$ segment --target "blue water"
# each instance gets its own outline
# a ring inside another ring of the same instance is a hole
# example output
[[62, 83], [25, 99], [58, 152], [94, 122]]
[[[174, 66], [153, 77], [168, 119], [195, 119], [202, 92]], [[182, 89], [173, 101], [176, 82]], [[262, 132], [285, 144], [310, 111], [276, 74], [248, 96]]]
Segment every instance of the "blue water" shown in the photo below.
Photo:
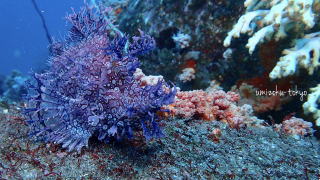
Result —
[[[47, 60], [48, 54], [48, 41], [46, 38], [44, 30], [42, 26], [40, 18], [36, 12], [30, 0], [1, 0], [0, 9], [0, 15], [1, 19], [0, 24], [0, 75], [6, 74], [10, 73], [13, 69], [16, 69], [26, 74], [26, 73], [30, 72], [30, 69], [37, 70], [44, 66]], [[77, 9], [83, 4], [83, 0], [36, 0], [38, 5], [46, 19], [48, 27], [52, 36], [53, 36], [57, 39], [62, 39], [68, 27], [64, 19], [66, 12], [71, 12], [71, 7]]]

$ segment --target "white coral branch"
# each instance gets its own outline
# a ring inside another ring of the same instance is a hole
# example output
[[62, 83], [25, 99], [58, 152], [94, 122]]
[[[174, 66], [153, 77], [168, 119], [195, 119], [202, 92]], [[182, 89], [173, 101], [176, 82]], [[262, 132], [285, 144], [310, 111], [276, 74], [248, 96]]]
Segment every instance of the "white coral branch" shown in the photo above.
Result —
[[311, 92], [308, 96], [308, 100], [303, 105], [304, 112], [307, 114], [312, 113], [314, 117], [316, 120], [316, 126], [320, 126], [320, 110], [317, 104], [320, 100], [320, 84], [317, 85], [319, 86], [310, 89], [312, 93]]
[[[262, 28], [255, 32], [249, 40], [250, 41], [247, 45], [251, 54], [254, 51], [257, 44], [263, 42], [263, 39], [267, 38], [274, 34], [275, 34], [275, 39], [278, 40], [286, 36], [286, 31], [290, 28], [287, 26], [289, 22], [295, 22], [298, 24], [304, 23], [307, 28], [312, 28], [315, 24], [315, 16], [312, 10], [312, 6], [315, 0], [273, 0], [269, 1], [263, 0], [246, 0], [244, 4], [247, 9], [246, 13], [240, 17], [240, 18], [233, 28], [228, 34], [224, 41], [224, 46], [227, 47], [231, 45], [232, 38], [236, 38], [240, 37], [240, 33], [245, 33], [249, 35], [255, 31], [255, 27]], [[254, 10], [258, 8], [264, 8], [262, 9]], [[270, 27], [273, 25], [273, 28]]]
[[315, 33], [306, 35], [303, 39], [298, 39], [295, 48], [284, 50], [283, 53], [286, 56], [281, 57], [274, 69], [273, 69], [269, 75], [270, 78], [273, 79], [284, 77], [291, 75], [293, 75], [296, 71], [298, 65], [308, 70], [309, 74], [313, 74], [314, 70], [320, 65], [319, 61], [320, 55], [320, 32]]

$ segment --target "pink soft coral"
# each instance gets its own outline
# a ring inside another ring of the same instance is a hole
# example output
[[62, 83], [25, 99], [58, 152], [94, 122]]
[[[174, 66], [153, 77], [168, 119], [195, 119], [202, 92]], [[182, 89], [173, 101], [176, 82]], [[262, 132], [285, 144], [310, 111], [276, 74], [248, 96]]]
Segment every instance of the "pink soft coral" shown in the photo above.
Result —
[[294, 117], [292, 117], [288, 119], [283, 121], [282, 124], [279, 124], [275, 125], [276, 132], [277, 131], [282, 132], [286, 134], [292, 135], [294, 138], [298, 138], [301, 136], [311, 135], [313, 133], [312, 124], [311, 122], [304, 121], [303, 119]]
[[242, 106], [238, 106], [237, 103], [240, 97], [237, 93], [233, 92], [226, 92], [222, 90], [217, 89], [213, 89], [209, 91], [198, 90], [177, 92], [176, 96], [176, 100], [174, 104], [170, 105], [166, 108], [170, 109], [172, 115], [186, 118], [190, 118], [195, 116], [205, 120], [220, 120], [229, 124], [233, 128], [238, 128], [244, 126], [245, 124], [256, 125], [261, 125], [262, 121], [258, 119], [254, 116], [252, 114], [253, 111], [251, 106], [246, 104]]

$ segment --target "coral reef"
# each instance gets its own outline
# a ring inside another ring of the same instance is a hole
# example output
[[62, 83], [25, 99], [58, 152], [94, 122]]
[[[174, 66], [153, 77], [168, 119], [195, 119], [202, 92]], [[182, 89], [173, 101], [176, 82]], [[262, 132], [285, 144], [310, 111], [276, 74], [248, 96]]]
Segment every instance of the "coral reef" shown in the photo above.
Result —
[[[256, 128], [250, 127], [238, 130], [228, 128], [225, 123], [214, 121], [207, 121], [179, 119], [168, 119], [163, 131], [167, 134], [166, 138], [159, 139], [143, 145], [136, 144], [130, 141], [119, 144], [107, 144], [90, 141], [89, 149], [84, 149], [81, 154], [67, 152], [58, 146], [51, 143], [47, 144], [32, 141], [24, 135], [29, 131], [16, 107], [11, 107], [4, 109], [0, 107], [0, 179], [7, 179], [127, 179], [228, 179], [232, 178], [249, 179], [279, 178], [290, 179], [317, 179], [319, 175], [319, 142], [309, 137], [303, 137], [297, 140], [289, 136], [283, 136], [277, 133], [270, 128]], [[9, 113], [4, 114], [4, 110]]]
[[308, 100], [303, 104], [303, 106], [305, 113], [312, 113], [314, 117], [316, 120], [316, 125], [319, 126], [320, 126], [320, 110], [318, 106], [318, 104], [320, 97], [320, 84], [317, 85], [319, 86], [312, 88], [311, 87], [311, 92], [308, 96]]
[[302, 136], [312, 135], [313, 131], [311, 122], [307, 122], [300, 118], [297, 118], [293, 116], [288, 119], [286, 119], [280, 124], [275, 125], [275, 129], [280, 132], [291, 135], [295, 138], [298, 139]]
[[45, 73], [33, 75], [33, 82], [29, 82], [28, 104], [25, 110], [27, 121], [31, 131], [30, 135], [37, 139], [60, 144], [69, 151], [75, 150], [80, 151], [83, 146], [88, 146], [88, 141], [91, 136], [97, 136], [100, 141], [107, 142], [114, 139], [119, 140], [133, 137], [134, 133], [142, 131], [144, 136], [148, 140], [154, 137], [162, 137], [163, 134], [159, 126], [157, 113], [163, 105], [167, 105], [173, 102], [176, 92], [175, 88], [164, 91], [163, 86], [170, 87], [162, 79], [152, 84], [141, 86], [141, 81], [136, 80], [134, 74], [139, 66], [138, 56], [152, 50], [155, 46], [154, 39], [140, 31], [140, 36], [134, 36], [131, 43], [126, 36], [116, 35], [112, 37], [109, 32], [113, 30], [110, 23], [100, 11], [96, 12], [91, 8], [85, 7], [77, 13], [70, 14], [67, 18], [72, 26], [67, 39], [63, 42], [56, 42], [53, 46], [55, 54], [51, 57], [49, 69]]
[[238, 88], [234, 86], [232, 89], [232, 91], [239, 93], [240, 96], [239, 105], [248, 104], [252, 106], [255, 113], [260, 114], [258, 113], [263, 113], [271, 111], [280, 111], [285, 104], [291, 99], [288, 95], [284, 96], [278, 96], [280, 95], [274, 96], [268, 96], [259, 94], [259, 89], [253, 86], [246, 83], [242, 83]]
[[[317, 13], [320, 12], [319, 6], [320, 2], [319, 0], [273, 0], [269, 1], [251, 0], [246, 0], [244, 4], [246, 8], [246, 12], [240, 18], [233, 28], [228, 34], [224, 41], [224, 46], [227, 47], [231, 44], [231, 39], [240, 37], [240, 34], [248, 34], [250, 37], [246, 46], [249, 50], [249, 53], [252, 54], [259, 43], [263, 43], [265, 40], [269, 41], [271, 40], [278, 41], [287, 37], [289, 38], [302, 37], [302, 38], [295, 41], [295, 45], [292, 49], [287, 49], [283, 51], [284, 56], [282, 56], [269, 74], [269, 78], [273, 80], [279, 78], [290, 76], [298, 72], [298, 67], [301, 67], [307, 70], [309, 75], [312, 75], [319, 65], [320, 44], [319, 31], [318, 33], [319, 27], [315, 26], [318, 21]], [[303, 106], [305, 113], [315, 113], [314, 118], [319, 119], [316, 113], [318, 108], [315, 102], [319, 99], [314, 92], [313, 95], [309, 95], [308, 100]], [[316, 32], [304, 35], [310, 29]], [[317, 87], [311, 90], [316, 92], [316, 91]], [[317, 125], [319, 125], [318, 120], [315, 121]]]
[[[220, 0], [163, 0], [159, 1], [121, 0], [88, 0], [88, 5], [78, 11], [68, 15], [67, 19], [72, 25], [65, 39], [51, 43], [48, 69], [39, 73], [34, 73], [27, 83], [28, 90], [25, 102], [11, 104], [0, 100], [0, 179], [316, 179], [320, 177], [320, 143], [314, 136], [313, 123], [306, 121], [309, 116], [300, 116], [302, 103], [305, 112], [313, 115], [316, 119], [316, 125], [320, 126], [320, 85], [311, 89], [307, 102], [303, 103], [308, 92], [303, 91], [303, 96], [279, 95], [278, 91], [285, 92], [297, 84], [305, 89], [318, 84], [318, 78], [304, 82], [304, 75], [318, 77], [316, 72], [319, 65], [320, 27], [317, 21], [320, 4], [318, 0], [245, 0], [245, 13], [223, 41], [228, 28], [240, 15], [244, 9], [240, 4], [244, 1]], [[17, 74], [7, 79], [10, 88], [19, 89], [26, 79]], [[249, 36], [247, 47], [252, 57], [242, 45], [241, 33]], [[281, 58], [281, 50], [288, 48], [290, 39], [297, 39], [293, 48], [284, 50]], [[21, 91], [3, 94], [14, 94], [20, 97]], [[301, 68], [301, 77], [294, 77]], [[164, 80], [175, 81], [176, 86]]]
[[179, 80], [183, 82], [191, 81], [191, 80], [195, 79], [195, 74], [196, 72], [194, 68], [187, 68], [183, 69], [181, 74], [179, 76]]
[[[301, 23], [305, 24], [306, 28], [312, 28], [315, 24], [314, 12], [312, 12], [312, 6], [317, 3], [317, 0], [273, 0], [269, 1], [251, 0], [246, 0], [244, 4], [246, 8], [246, 13], [240, 17], [237, 23], [233, 28], [228, 34], [224, 41], [224, 46], [229, 46], [233, 37], [239, 37], [241, 33], [246, 33], [252, 35], [248, 42], [246, 46], [251, 54], [254, 51], [257, 44], [262, 42], [266, 39], [270, 39], [274, 35], [275, 40], [278, 40], [287, 36], [287, 32], [291, 30], [295, 27], [300, 26]], [[292, 23], [296, 24], [288, 26]], [[255, 32], [258, 28], [259, 30]]]
[[159, 81], [163, 81], [164, 80], [163, 76], [150, 76], [150, 75], [148, 76], [144, 74], [140, 68], [136, 68], [136, 70], [133, 75], [134, 75], [134, 78], [138, 81], [139, 81], [141, 86], [152, 85], [156, 85]]
[[304, 68], [308, 70], [309, 75], [312, 75], [317, 68], [320, 64], [319, 62], [320, 56], [320, 32], [309, 34], [308, 34], [303, 37], [303, 38], [296, 41], [296, 46], [293, 48], [284, 50], [283, 53], [286, 56], [281, 57], [274, 69], [270, 72], [270, 78], [273, 79], [285, 77], [291, 75], [293, 75], [297, 70], [297, 66], [303, 67]]
[[177, 117], [190, 118], [200, 118], [206, 120], [219, 120], [227, 123], [230, 127], [234, 128], [238, 128], [243, 127], [246, 125], [253, 126], [262, 126], [263, 121], [254, 116], [252, 107], [247, 104], [240, 106], [236, 105], [239, 100], [239, 95], [233, 92], [225, 92], [222, 90], [217, 89], [213, 89], [210, 91], [197, 90], [191, 91], [185, 91], [177, 92], [175, 102], [172, 104], [165, 107], [170, 110], [170, 114]]
[[183, 49], [189, 47], [191, 39], [190, 35], [181, 33], [180, 32], [178, 33], [173, 35], [172, 39], [173, 39], [176, 44], [177, 47]]
[[[241, 1], [232, 1], [217, 0], [213, 1], [193, 0], [179, 0], [175, 1], [171, 0], [150, 1], [130, 0], [124, 8], [116, 21], [120, 29], [134, 35], [134, 29], [139, 28], [145, 32], [155, 37], [158, 48], [146, 57], [141, 57], [143, 71], [147, 74], [162, 75], [167, 79], [175, 82], [181, 89], [186, 90], [206, 88], [212, 79], [217, 79], [222, 74], [221, 72], [227, 69], [229, 70], [228, 66], [217, 67], [223, 59], [224, 48], [221, 42], [223, 41], [224, 35], [228, 30], [229, 26], [240, 14], [243, 8], [239, 8]], [[192, 62], [196, 64], [194, 81], [185, 83], [179, 80], [179, 74]], [[189, 55], [196, 53], [196, 56]]]

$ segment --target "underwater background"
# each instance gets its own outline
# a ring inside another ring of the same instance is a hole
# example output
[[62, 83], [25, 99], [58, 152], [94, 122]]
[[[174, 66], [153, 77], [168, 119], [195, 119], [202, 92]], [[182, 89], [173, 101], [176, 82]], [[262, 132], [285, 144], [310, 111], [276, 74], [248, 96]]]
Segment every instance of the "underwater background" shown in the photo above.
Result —
[[319, 137], [320, 115], [319, 103], [320, 95], [319, 71], [320, 49], [320, 0], [241, 0], [237, 1], [225, 0], [78, 0], [61, 1], [37, 0], [15, 1], [3, 0], [0, 7], [1, 22], [0, 81], [0, 179], [320, 179]]
[[[1, 17], [5, 17], [1, 22], [1, 38], [2, 42], [1, 49], [1, 67], [0, 71], [2, 75], [10, 74], [13, 69], [17, 69], [26, 75], [30, 72], [31, 68], [38, 69], [47, 61], [48, 53], [48, 41], [46, 38], [45, 33], [42, 27], [41, 21], [35, 10], [31, 1], [17, 1], [3, 0], [0, 7]], [[52, 36], [56, 38], [63, 38], [68, 29], [68, 26], [64, 19], [66, 15], [71, 9], [71, 7], [78, 8], [83, 5], [83, 1], [57, 1], [53, 2], [48, 0], [38, 2], [39, 6], [44, 16], [45, 16], [48, 27]]]

